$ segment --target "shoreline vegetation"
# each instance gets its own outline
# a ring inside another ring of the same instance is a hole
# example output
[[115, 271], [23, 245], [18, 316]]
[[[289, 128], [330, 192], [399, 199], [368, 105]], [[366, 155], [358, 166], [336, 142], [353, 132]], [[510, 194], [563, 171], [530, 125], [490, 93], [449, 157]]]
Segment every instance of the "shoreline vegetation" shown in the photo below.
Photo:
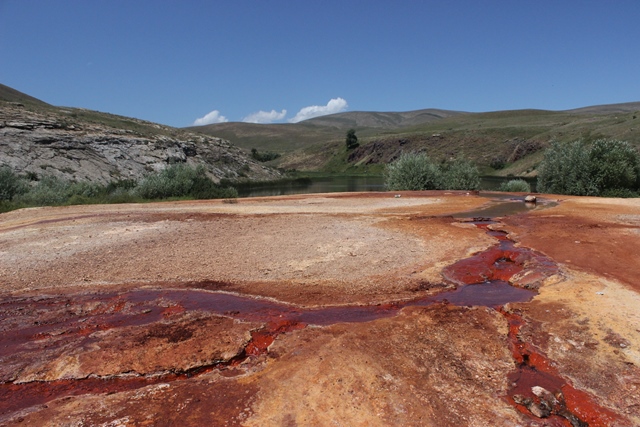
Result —
[[185, 164], [173, 164], [161, 171], [149, 174], [140, 180], [123, 180], [113, 181], [106, 185], [84, 181], [74, 182], [50, 176], [38, 177], [30, 175], [23, 176], [15, 173], [7, 167], [0, 167], [0, 213], [27, 207], [92, 204], [142, 203], [155, 201], [215, 199], [235, 200], [238, 196], [237, 190], [231, 186], [216, 183], [206, 174], [204, 166], [193, 167]]
[[[173, 185], [171, 190], [163, 186], [162, 180], [157, 177], [150, 180], [146, 178], [138, 182], [131, 180], [114, 181], [106, 185], [94, 184], [87, 182], [73, 182], [51, 177], [36, 179], [11, 173], [5, 166], [0, 171], [0, 213], [23, 208], [46, 206], [58, 206], [94, 204], [145, 203], [157, 201], [166, 201], [208, 199], [222, 199], [226, 202], [233, 203], [239, 198], [254, 197], [253, 193], [271, 189], [279, 191], [285, 194], [303, 193], [313, 185], [323, 181], [328, 183], [342, 179], [371, 179], [375, 182], [380, 181], [379, 188], [383, 186], [383, 176], [378, 174], [332, 174], [316, 172], [298, 172], [277, 180], [259, 181], [238, 181], [223, 180], [218, 184], [201, 181], [194, 187]], [[480, 190], [497, 191], [502, 183], [506, 182], [507, 177], [481, 176]], [[535, 187], [535, 178], [522, 178]], [[197, 191], [196, 187], [210, 189], [206, 192]], [[355, 191], [377, 191], [370, 188]], [[380, 191], [390, 191], [382, 187]], [[13, 185], [6, 183], [12, 181]]]
[[[382, 190], [484, 190], [512, 192], [530, 192], [609, 197], [640, 197], [640, 153], [625, 141], [600, 139], [589, 144], [582, 141], [567, 143], [554, 143], [544, 152], [544, 158], [540, 164], [538, 178], [480, 176], [477, 166], [465, 158], [435, 162], [423, 153], [405, 153], [386, 166], [382, 177], [384, 184], [375, 184]], [[74, 182], [50, 176], [19, 175], [6, 166], [0, 167], [0, 212], [29, 207], [87, 204], [141, 203], [164, 200], [222, 199], [230, 203], [236, 202], [238, 197], [249, 197], [253, 190], [276, 188], [283, 194], [300, 193], [318, 181], [349, 177], [382, 178], [376, 174], [332, 174], [317, 172], [288, 171], [288, 177], [267, 181], [234, 181], [226, 180], [216, 183], [207, 175], [203, 165], [195, 166], [179, 163], [170, 165], [161, 171], [152, 173], [139, 180], [122, 180], [103, 185], [84, 181]], [[355, 187], [336, 191], [364, 191]], [[286, 189], [296, 189], [289, 193]]]

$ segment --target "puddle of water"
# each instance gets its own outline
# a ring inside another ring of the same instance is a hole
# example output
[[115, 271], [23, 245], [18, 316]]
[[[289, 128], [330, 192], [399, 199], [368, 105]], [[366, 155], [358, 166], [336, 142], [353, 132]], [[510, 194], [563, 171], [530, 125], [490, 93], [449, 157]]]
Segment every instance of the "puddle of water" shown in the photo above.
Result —
[[499, 307], [511, 302], [528, 302], [536, 295], [535, 291], [519, 288], [512, 286], [507, 282], [502, 280], [494, 280], [483, 283], [464, 286], [452, 291], [440, 294], [432, 298], [436, 301], [446, 301], [457, 306], [485, 306], [494, 308]]
[[483, 197], [487, 197], [489, 201], [487, 205], [478, 209], [470, 211], [458, 213], [452, 216], [459, 219], [466, 218], [494, 218], [510, 216], [537, 209], [552, 207], [557, 205], [557, 203], [538, 198], [537, 203], [524, 203], [524, 196], [515, 196], [507, 194], [493, 193], [483, 194]]
[[503, 217], [517, 214], [531, 210], [535, 208], [535, 205], [527, 204], [521, 201], [511, 201], [507, 202], [493, 202], [488, 206], [483, 208], [454, 215], [454, 218], [490, 218]]

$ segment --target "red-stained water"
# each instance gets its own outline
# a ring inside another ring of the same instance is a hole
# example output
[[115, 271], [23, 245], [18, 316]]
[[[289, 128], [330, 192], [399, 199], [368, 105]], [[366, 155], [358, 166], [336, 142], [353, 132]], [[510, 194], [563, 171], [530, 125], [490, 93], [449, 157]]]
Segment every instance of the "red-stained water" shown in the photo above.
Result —
[[446, 301], [457, 306], [483, 306], [497, 308], [511, 302], [526, 302], [531, 300], [537, 293], [527, 289], [517, 288], [510, 285], [506, 282], [501, 280], [495, 280], [478, 284], [463, 286], [453, 291], [442, 293], [432, 298], [433, 301], [442, 302]]
[[476, 225], [480, 228], [485, 229], [489, 235], [499, 240], [498, 244], [469, 258], [461, 260], [445, 268], [443, 274], [445, 278], [459, 284], [470, 284], [494, 280], [508, 281], [517, 274], [523, 272], [526, 266], [527, 270], [535, 272], [542, 279], [552, 276], [558, 272], [558, 267], [553, 261], [544, 255], [530, 249], [516, 246], [514, 242], [510, 240], [505, 232], [489, 230], [485, 221]]

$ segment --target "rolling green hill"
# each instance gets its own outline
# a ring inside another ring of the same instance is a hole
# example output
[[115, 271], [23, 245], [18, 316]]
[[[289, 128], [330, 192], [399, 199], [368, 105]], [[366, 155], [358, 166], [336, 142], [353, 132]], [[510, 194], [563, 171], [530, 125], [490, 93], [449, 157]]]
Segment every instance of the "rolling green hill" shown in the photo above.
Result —
[[[523, 110], [471, 113], [431, 109], [397, 113], [369, 112], [350, 112], [324, 116], [293, 124], [270, 124], [226, 123], [190, 128], [190, 130], [222, 137], [247, 150], [273, 151], [283, 155], [269, 164], [283, 168], [305, 171], [346, 172], [379, 172], [383, 166], [405, 151], [423, 151], [436, 160], [464, 156], [476, 162], [485, 174], [500, 175], [536, 175], [535, 167], [542, 157], [542, 151], [552, 140], [569, 141], [577, 139], [591, 140], [602, 137], [626, 140], [636, 146], [640, 146], [640, 102], [586, 107], [567, 111]], [[361, 146], [350, 152], [346, 151], [344, 141], [346, 130], [355, 128]]]
[[318, 117], [297, 123], [277, 124], [260, 124], [237, 122], [230, 122], [190, 127], [185, 129], [216, 136], [233, 141], [237, 145], [248, 150], [253, 148], [266, 151], [275, 151], [281, 153], [288, 153], [315, 145], [337, 140], [343, 140], [346, 133], [349, 129], [356, 129], [359, 136], [371, 137], [398, 129], [432, 122], [466, 113], [443, 110], [428, 109], [406, 112], [389, 113], [377, 112], [347, 112]]

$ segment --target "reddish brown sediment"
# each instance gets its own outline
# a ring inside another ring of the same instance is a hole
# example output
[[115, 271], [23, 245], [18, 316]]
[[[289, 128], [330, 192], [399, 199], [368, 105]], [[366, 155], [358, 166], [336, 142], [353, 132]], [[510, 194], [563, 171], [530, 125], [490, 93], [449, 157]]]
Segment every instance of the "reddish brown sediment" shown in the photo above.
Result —
[[[365, 322], [395, 315], [400, 309], [410, 306], [426, 306], [441, 302], [464, 306], [482, 305], [497, 306], [509, 302], [530, 300], [534, 292], [512, 287], [504, 282], [490, 282], [476, 285], [470, 285], [434, 296], [411, 301], [369, 306], [343, 306], [305, 309], [269, 300], [216, 292], [177, 290], [154, 290], [148, 289], [120, 294], [67, 295], [63, 298], [39, 298], [34, 307], [41, 317], [50, 308], [46, 323], [31, 326], [29, 319], [13, 318], [14, 330], [0, 340], [3, 360], [11, 360], [11, 356], [33, 357], [40, 351], [39, 342], [46, 346], [49, 357], [54, 359], [71, 344], [84, 349], [91, 344], [101, 344], [100, 338], [92, 335], [96, 332], [138, 326], [160, 324], [168, 318], [190, 312], [204, 312], [232, 317], [244, 321], [259, 321], [265, 326], [251, 332], [251, 338], [242, 350], [228, 360], [201, 366], [185, 371], [175, 371], [170, 374], [138, 373], [139, 377], [110, 376], [106, 379], [90, 378], [47, 381], [33, 381], [22, 384], [9, 382], [2, 385], [7, 399], [5, 407], [0, 406], [1, 413], [25, 408], [64, 396], [102, 392], [113, 393], [185, 378], [219, 369], [237, 368], [249, 358], [264, 355], [278, 335], [298, 329], [304, 328], [306, 324], [329, 325], [344, 322]], [[22, 298], [14, 302], [5, 300], [2, 304], [6, 312], [22, 313], [16, 306], [29, 306], [28, 300]], [[181, 341], [185, 332], [177, 330], [160, 335], [170, 341]], [[91, 310], [81, 309], [90, 305]], [[8, 371], [7, 376], [16, 374]]]
[[176, 375], [166, 375], [162, 377], [150, 378], [121, 378], [99, 379], [94, 378], [50, 381], [38, 381], [17, 384], [11, 383], [0, 383], [0, 417], [15, 412], [38, 405], [42, 405], [52, 400], [67, 396], [76, 396], [86, 394], [108, 394], [141, 388], [150, 385], [178, 379]]
[[[244, 321], [260, 322], [265, 326], [251, 332], [251, 337], [242, 350], [228, 360], [168, 375], [162, 374], [150, 379], [148, 373], [134, 379], [111, 377], [108, 382], [101, 379], [79, 379], [77, 390], [73, 388], [73, 380], [29, 383], [24, 385], [9, 383], [4, 385], [24, 402], [22, 408], [58, 397], [96, 392], [103, 384], [105, 392], [123, 391], [203, 373], [216, 369], [237, 368], [249, 358], [264, 355], [278, 335], [313, 324], [325, 326], [342, 322], [365, 322], [395, 315], [401, 309], [408, 306], [426, 306], [441, 302], [464, 306], [484, 305], [490, 307], [497, 307], [509, 302], [529, 301], [534, 292], [513, 287], [501, 280], [491, 280], [416, 300], [366, 306], [340, 306], [305, 309], [271, 300], [227, 293], [196, 290], [144, 289], [121, 293], [67, 295], [63, 297], [41, 297], [32, 302], [28, 299], [6, 300], [2, 303], [3, 312], [17, 315], [12, 320], [16, 327], [2, 338], [4, 352], [0, 356], [6, 358], [17, 353], [29, 343], [43, 339], [52, 358], [56, 356], [55, 347], [63, 350], [71, 343], [80, 347], [86, 347], [101, 340], [91, 335], [99, 331], [152, 324], [191, 312], [203, 312], [230, 317]], [[471, 258], [473, 263], [458, 263], [454, 266], [459, 269], [482, 263], [485, 270], [502, 272], [493, 276], [510, 278], [500, 261], [493, 262], [495, 247]], [[513, 244], [506, 237], [506, 233], [486, 229], [487, 233], [501, 241], [503, 253]], [[179, 330], [169, 333], [163, 333], [163, 337], [174, 341], [191, 337], [190, 332]], [[47, 321], [31, 325], [25, 307]], [[21, 323], [19, 316], [26, 314], [26, 318]]]
[[63, 222], [73, 222], [79, 220], [97, 217], [101, 214], [88, 214], [86, 215], [80, 215], [39, 220], [34, 222], [26, 222], [22, 224], [8, 227], [0, 229], [2, 232], [6, 232], [20, 229], [21, 228], [39, 226], [58, 223]]
[[275, 321], [269, 321], [264, 328], [251, 333], [251, 339], [245, 348], [244, 353], [248, 356], [259, 356], [267, 353], [269, 346], [274, 342], [278, 335], [300, 329], [304, 328], [306, 324], [288, 319], [282, 319]]
[[637, 260], [640, 254], [639, 242], [640, 224], [640, 204], [637, 199], [612, 199], [566, 196], [561, 204], [549, 211], [537, 211], [525, 216], [517, 216], [505, 218], [505, 222], [519, 243], [541, 251], [561, 263], [569, 265], [592, 274], [613, 278], [622, 282], [636, 291], [640, 291], [640, 264]]
[[[201, 201], [116, 207], [74, 207], [24, 211], [24, 218], [9, 213], [0, 245], [0, 373], [1, 425], [163, 425], [389, 425], [428, 426], [491, 425], [566, 426], [583, 422], [593, 425], [631, 426], [640, 422], [640, 371], [634, 363], [638, 347], [635, 294], [621, 292], [617, 283], [559, 268], [549, 254], [557, 249], [553, 237], [567, 220], [578, 246], [588, 242], [589, 231], [622, 240], [631, 254], [638, 246], [634, 227], [572, 228], [568, 211], [558, 208], [469, 225], [445, 216], [476, 208], [485, 202], [474, 195], [432, 193], [396, 198], [380, 195], [303, 196], [241, 201], [236, 206]], [[549, 241], [529, 249], [529, 228]], [[493, 212], [508, 215], [522, 207], [511, 201], [509, 207], [492, 206]], [[627, 222], [636, 221], [638, 210], [625, 212]], [[441, 282], [444, 267], [452, 282]], [[591, 252], [596, 272], [599, 253]], [[539, 224], [557, 227], [548, 232]]]

